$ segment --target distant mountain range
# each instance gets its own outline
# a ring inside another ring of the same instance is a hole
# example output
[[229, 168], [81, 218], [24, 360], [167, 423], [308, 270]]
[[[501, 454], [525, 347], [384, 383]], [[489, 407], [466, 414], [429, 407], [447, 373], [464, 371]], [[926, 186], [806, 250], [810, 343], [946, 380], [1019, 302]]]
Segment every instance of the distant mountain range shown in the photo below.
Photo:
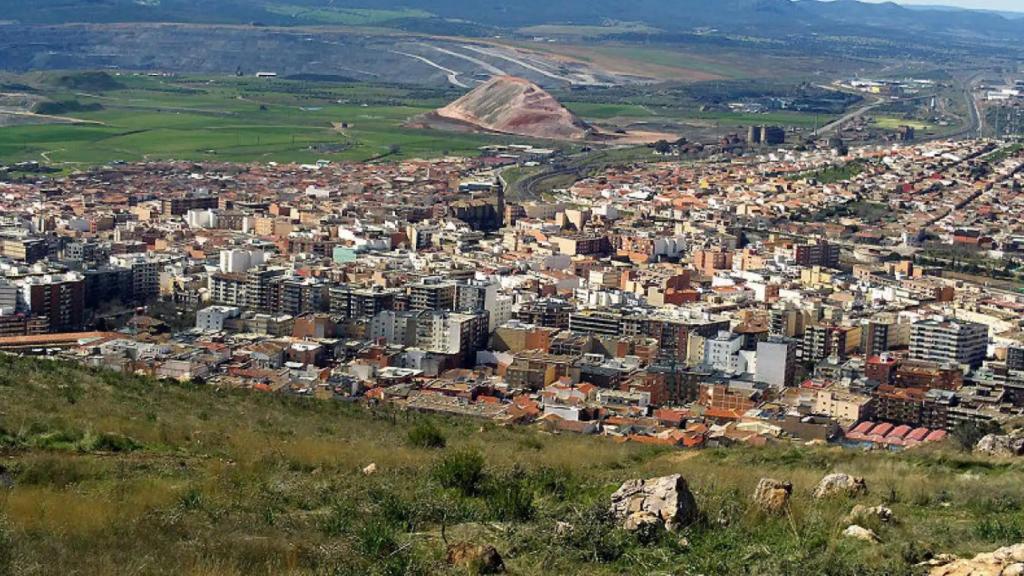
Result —
[[673, 41], [698, 34], [732, 35], [736, 37], [778, 38], [787, 43], [804, 37], [820, 47], [823, 40], [832, 38], [855, 49], [872, 46], [872, 42], [848, 41], [852, 38], [881, 39], [908, 47], [916, 45], [943, 50], [955, 43], [970, 50], [998, 46], [1016, 50], [1024, 38], [1022, 20], [990, 11], [952, 9], [948, 7], [907, 7], [892, 3], [868, 3], [852, 0], [559, 0], [280, 0], [31, 0], [0, 0], [0, 23], [37, 24], [160, 22], [262, 26], [325, 26], [340, 25], [396, 29], [436, 35], [481, 37], [512, 34], [517, 29], [544, 24], [595, 26], [626, 22], [643, 24], [638, 31], [627, 29], [613, 38], [625, 41]]
[[990, 10], [986, 9], [972, 9], [954, 6], [942, 5], [932, 5], [919, 4], [915, 5], [907, 5], [907, 9], [916, 10], [941, 11], [950, 12], [957, 12], [970, 11], [986, 13], [998, 15], [1008, 19], [1024, 19], [1024, 9], [1020, 11]]
[[438, 32], [457, 26], [504, 30], [540, 24], [598, 25], [612, 21], [644, 23], [669, 33], [713, 28], [725, 33], [755, 33], [760, 36], [790, 35], [795, 33], [877, 35], [889, 36], [920, 34], [998, 39], [1024, 39], [1024, 28], [1018, 20], [993, 12], [960, 9], [953, 18], [948, 7], [906, 7], [891, 3], [866, 3], [853, 0], [641, 0], [517, 0], [513, 2], [492, 0], [291, 0], [284, 2], [265, 0], [32, 0], [0, 0], [0, 21], [54, 24], [74, 22], [179, 22], [284, 25], [341, 24], [434, 29]]

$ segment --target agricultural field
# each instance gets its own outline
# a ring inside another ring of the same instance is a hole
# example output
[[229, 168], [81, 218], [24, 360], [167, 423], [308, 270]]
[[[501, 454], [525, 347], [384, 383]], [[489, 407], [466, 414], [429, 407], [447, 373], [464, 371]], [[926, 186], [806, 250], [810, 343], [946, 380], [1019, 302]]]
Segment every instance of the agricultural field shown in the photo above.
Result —
[[311, 23], [350, 26], [372, 26], [403, 19], [424, 19], [433, 17], [432, 14], [423, 10], [413, 9], [383, 10], [379, 9], [342, 8], [333, 6], [319, 7], [282, 3], [267, 3], [263, 8], [269, 13], [293, 18], [297, 21]]
[[893, 117], [874, 117], [874, 126], [882, 129], [893, 130], [897, 129], [902, 126], [908, 126], [920, 131], [927, 131], [936, 127], [923, 121], [918, 120]]
[[661, 122], [669, 126], [678, 125], [678, 131], [685, 136], [689, 127], [720, 128], [726, 131], [753, 125], [776, 125], [793, 128], [811, 128], [823, 126], [838, 117], [834, 115], [805, 113], [783, 111], [760, 113], [751, 113], [720, 111], [704, 112], [696, 110], [691, 106], [650, 106], [639, 104], [622, 104], [566, 101], [566, 107], [583, 118], [595, 121], [610, 120], [618, 123], [641, 122]]
[[[523, 138], [484, 134], [456, 133], [407, 125], [411, 119], [442, 106], [461, 95], [459, 90], [351, 82], [341, 78], [304, 75], [291, 79], [215, 76], [157, 77], [131, 74], [77, 73], [73, 74], [40, 74], [9, 80], [8, 84], [22, 86], [24, 97], [8, 97], [14, 103], [29, 103], [21, 112], [9, 112], [7, 125], [0, 128], [0, 163], [38, 160], [65, 170], [116, 161], [144, 161], [153, 160], [313, 162], [317, 160], [356, 161], [396, 160], [445, 155], [477, 155], [481, 146], [496, 143], [523, 142]], [[645, 123], [691, 139], [713, 138], [718, 131], [732, 131], [750, 124], [776, 124], [803, 129], [829, 121], [830, 116], [783, 112], [745, 114], [726, 112], [697, 112], [692, 102], [667, 99], [660, 105], [613, 101], [572, 101], [568, 92], [566, 106], [585, 120], [611, 128]]]
[[396, 159], [454, 154], [476, 154], [480, 146], [504, 139], [494, 136], [445, 133], [403, 126], [411, 118], [440, 106], [449, 96], [447, 92], [361, 84], [224, 77], [159, 78], [123, 75], [115, 77], [116, 87], [104, 85], [101, 90], [70, 84], [43, 84], [52, 109], [63, 111], [48, 124], [0, 128], [0, 162], [39, 160], [66, 168], [115, 161], [176, 160], [313, 162], [318, 159], [363, 161], [384, 158]]
[[[625, 573], [893, 575], [913, 573], [913, 565], [939, 553], [973, 554], [1024, 540], [1024, 498], [1019, 490], [1024, 471], [1018, 461], [977, 458], [948, 445], [902, 453], [867, 453], [848, 449], [785, 445], [688, 451], [619, 443], [608, 439], [546, 433], [543, 428], [502, 427], [482, 421], [428, 417], [341, 402], [169, 383], [51, 361], [0, 356], [0, 574], [187, 574], [466, 574], [444, 562], [445, 543], [468, 542], [495, 545], [511, 574], [621, 574]], [[682, 473], [694, 491], [701, 517], [678, 533], [631, 534], [620, 529], [606, 514], [610, 495], [624, 480]], [[896, 521], [872, 524], [882, 543], [870, 544], [842, 537], [843, 517], [857, 503], [891, 507]], [[769, 517], [751, 503], [750, 495], [761, 476], [793, 481], [794, 494], [787, 514]], [[835, 470], [865, 477], [869, 494], [858, 498], [813, 499], [810, 494], [820, 477]], [[361, 470], [376, 464], [373, 475]]]

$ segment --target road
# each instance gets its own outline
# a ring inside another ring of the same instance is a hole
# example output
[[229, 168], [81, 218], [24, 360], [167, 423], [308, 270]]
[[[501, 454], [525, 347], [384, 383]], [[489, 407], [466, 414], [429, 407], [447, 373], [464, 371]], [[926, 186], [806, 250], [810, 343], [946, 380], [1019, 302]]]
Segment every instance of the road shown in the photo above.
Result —
[[877, 101], [856, 109], [850, 112], [836, 120], [822, 127], [813, 133], [813, 137], [819, 137], [824, 134], [831, 132], [845, 123], [870, 111], [880, 106], [883, 102]]
[[543, 69], [519, 58], [513, 57], [498, 50], [474, 46], [466, 44], [462, 46], [465, 49], [470, 50], [488, 56], [508, 61], [521, 67], [550, 78], [567, 83], [571, 85], [579, 83], [572, 78], [554, 73], [548, 70]]
[[460, 53], [438, 46], [422, 43], [419, 45], [427, 47], [448, 55], [465, 60], [478, 66], [492, 75], [501, 76], [509, 75], [505, 71], [482, 60], [465, 54]]
[[964, 85], [964, 94], [966, 103], [970, 118], [970, 126], [964, 131], [973, 137], [981, 137], [984, 130], [984, 120], [980, 110], [978, 98], [975, 94], [975, 86], [984, 74], [980, 72], [973, 75]]
[[449, 83], [457, 87], [464, 88], [469, 88], [469, 86], [458, 80], [459, 72], [445, 67], [422, 56], [414, 54], [393, 50], [392, 53], [412, 58], [422, 62], [445, 73]]

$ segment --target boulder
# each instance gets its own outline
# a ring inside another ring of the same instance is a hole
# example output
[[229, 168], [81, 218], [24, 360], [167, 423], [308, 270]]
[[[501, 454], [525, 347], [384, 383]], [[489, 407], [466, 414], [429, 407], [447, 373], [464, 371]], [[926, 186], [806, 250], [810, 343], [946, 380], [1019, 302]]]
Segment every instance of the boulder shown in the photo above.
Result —
[[824, 476], [816, 487], [813, 494], [815, 498], [820, 499], [838, 496], [845, 496], [854, 497], [867, 493], [867, 488], [866, 483], [863, 478], [851, 476], [847, 474], [839, 473], [835, 473]]
[[850, 513], [846, 516], [846, 521], [853, 524], [866, 522], [870, 520], [876, 520], [882, 522], [892, 522], [894, 517], [892, 510], [884, 506], [875, 506], [871, 507], [858, 504], [854, 506]]
[[448, 546], [446, 558], [448, 564], [475, 574], [496, 574], [505, 570], [502, 558], [496, 549], [489, 545], [479, 545], [466, 542], [461, 542]]
[[652, 527], [660, 527], [663, 521], [656, 515], [650, 511], [642, 510], [633, 513], [626, 517], [623, 523], [623, 528], [628, 531], [636, 531]]
[[943, 566], [959, 560], [958, 556], [951, 554], [942, 553], [934, 556], [928, 560], [917, 564], [917, 567], [923, 568], [927, 568]]
[[787, 509], [793, 488], [792, 483], [787, 481], [781, 481], [769, 478], [762, 478], [758, 483], [753, 496], [753, 500], [756, 506], [764, 512], [771, 514], [778, 514], [783, 512]]
[[1024, 455], [1024, 438], [1007, 435], [990, 434], [983, 437], [975, 446], [974, 451], [993, 456], [1008, 457], [1012, 457]]
[[857, 539], [867, 542], [876, 543], [880, 542], [880, 539], [874, 531], [857, 525], [849, 525], [843, 532], [843, 536], [845, 537]]
[[1024, 544], [1017, 544], [1012, 546], [1001, 548], [993, 552], [980, 554], [970, 559], [957, 559], [943, 565], [932, 567], [929, 572], [929, 576], [1019, 576], [1024, 575]]
[[[671, 531], [694, 522], [698, 516], [698, 509], [693, 495], [680, 474], [650, 479], [634, 479], [626, 482], [612, 495], [610, 511], [611, 515], [625, 524], [626, 520], [633, 526], [642, 521], [647, 522], [652, 515], [658, 524]], [[647, 514], [637, 515], [642, 512]]]

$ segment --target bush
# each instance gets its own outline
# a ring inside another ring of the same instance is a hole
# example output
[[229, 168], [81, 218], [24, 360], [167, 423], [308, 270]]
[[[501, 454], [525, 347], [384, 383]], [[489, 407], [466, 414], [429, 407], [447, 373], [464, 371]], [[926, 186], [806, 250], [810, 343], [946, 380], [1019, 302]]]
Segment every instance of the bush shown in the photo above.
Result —
[[80, 440], [82, 439], [82, 435], [76, 431], [59, 429], [46, 432], [39, 434], [32, 439], [31, 443], [33, 447], [45, 450], [58, 450], [63, 451], [76, 449]]
[[359, 526], [356, 534], [358, 543], [363, 554], [372, 558], [384, 559], [392, 555], [398, 549], [393, 528], [382, 518], [374, 517]]
[[435, 479], [445, 488], [456, 489], [466, 496], [474, 496], [479, 494], [483, 485], [486, 475], [484, 469], [484, 458], [479, 452], [471, 450], [460, 450], [447, 455], [435, 465], [433, 473]]
[[578, 487], [578, 483], [569, 470], [562, 468], [554, 468], [545, 466], [535, 471], [531, 476], [531, 480], [535, 490], [539, 492], [543, 495], [547, 495], [559, 500], [564, 500], [566, 496]]
[[1024, 538], [1024, 523], [1015, 518], [1002, 519], [1000, 518], [982, 518], [975, 523], [974, 530], [976, 536], [981, 539], [992, 542], [1018, 542]]
[[427, 421], [423, 421], [418, 423], [409, 430], [407, 437], [408, 443], [416, 447], [427, 448], [444, 448], [446, 445], [446, 439], [442, 432], [432, 423]]
[[417, 514], [413, 502], [404, 498], [393, 489], [376, 487], [370, 489], [368, 494], [376, 509], [376, 515], [393, 525], [401, 528], [406, 531], [412, 531]]
[[120, 453], [132, 452], [140, 449], [142, 445], [130, 437], [121, 434], [113, 433], [102, 433], [98, 435], [87, 435], [80, 443], [79, 448], [83, 451], [94, 451]]
[[43, 454], [37, 457], [26, 459], [17, 476], [17, 483], [26, 486], [50, 486], [58, 488], [67, 488], [93, 476], [90, 471], [87, 463], [76, 459]]
[[337, 500], [331, 506], [326, 517], [320, 523], [320, 529], [325, 535], [333, 537], [340, 536], [350, 531], [352, 524], [352, 519], [355, 515], [353, 507], [349, 502], [341, 500]]
[[514, 471], [496, 478], [490, 483], [486, 500], [488, 509], [493, 517], [499, 521], [507, 521], [524, 522], [530, 520], [534, 516], [533, 491], [522, 472]]
[[601, 563], [613, 562], [619, 559], [625, 553], [629, 546], [629, 534], [619, 529], [606, 506], [602, 504], [598, 504], [583, 511], [571, 522], [572, 528], [567, 534], [567, 545], [580, 551], [583, 560]]
[[994, 423], [988, 423], [982, 424], [970, 421], [957, 425], [951, 432], [951, 436], [955, 439], [961, 450], [968, 451], [972, 451], [979, 441], [985, 436], [999, 431], [998, 425]]

